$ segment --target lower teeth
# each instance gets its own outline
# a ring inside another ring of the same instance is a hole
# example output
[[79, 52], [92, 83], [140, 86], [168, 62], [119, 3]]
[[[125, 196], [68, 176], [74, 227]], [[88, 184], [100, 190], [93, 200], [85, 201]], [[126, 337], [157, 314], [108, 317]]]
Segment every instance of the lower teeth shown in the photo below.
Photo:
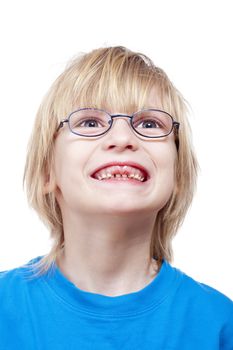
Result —
[[126, 180], [133, 180], [131, 179], [136, 180], [142, 182], [145, 180], [141, 179], [140, 179], [132, 177], [129, 177], [125, 176], [127, 177], [119, 176], [111, 176], [113, 177], [108, 177], [100, 179], [101, 180], [107, 180], [116, 179], [123, 180], [121, 179]]

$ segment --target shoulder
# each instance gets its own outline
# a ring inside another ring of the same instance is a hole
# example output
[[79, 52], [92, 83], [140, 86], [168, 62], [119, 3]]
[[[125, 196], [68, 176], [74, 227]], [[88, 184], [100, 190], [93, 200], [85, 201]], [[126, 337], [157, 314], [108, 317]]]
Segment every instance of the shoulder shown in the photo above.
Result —
[[222, 325], [231, 323], [230, 324], [233, 330], [233, 301], [229, 297], [225, 295], [221, 292], [214, 288], [204, 283], [202, 283], [196, 280], [179, 270], [178, 270], [181, 275], [181, 282], [177, 293], [182, 300], [182, 303], [185, 304], [191, 313], [198, 314], [200, 319], [204, 319], [221, 324]]
[[181, 271], [180, 272], [182, 275], [182, 287], [184, 288], [188, 295], [197, 297], [197, 302], [198, 300], [213, 303], [217, 305], [219, 304], [222, 305], [226, 304], [230, 307], [233, 307], [233, 301], [227, 296], [220, 291], [202, 282], [200, 282], [194, 279], [185, 273]]
[[16, 276], [20, 276], [25, 275], [24, 273], [33, 275], [33, 273], [35, 273], [37, 266], [37, 265], [43, 257], [44, 256], [38, 256], [23, 264], [15, 268], [3, 271], [0, 271], [0, 281], [4, 280], [6, 278]]
[[180, 270], [173, 267], [169, 267], [172, 269], [175, 276], [179, 276], [176, 290], [171, 291], [172, 298], [171, 299], [172, 306], [170, 309], [173, 313], [177, 323], [180, 319], [184, 325], [187, 334], [191, 334], [190, 332], [196, 332], [204, 334], [211, 339], [211, 337], [215, 337], [221, 349], [233, 349], [233, 301], [225, 295], [211, 286], [204, 283], [199, 282]]
[[37, 296], [41, 294], [43, 285], [41, 282], [41, 277], [35, 274], [35, 262], [39, 260], [39, 258], [35, 258], [25, 265], [6, 271], [0, 272], [0, 323], [1, 343], [0, 348], [2, 349], [1, 344], [4, 348], [14, 349], [25, 348], [24, 340], [26, 335], [26, 343], [29, 344], [32, 338], [30, 336], [33, 323], [34, 308], [35, 304], [40, 306], [41, 297]]
[[14, 305], [15, 304], [25, 298], [25, 294], [30, 292], [32, 286], [38, 283], [39, 278], [35, 277], [33, 269], [33, 264], [41, 258], [39, 257], [32, 260], [25, 265], [9, 270], [0, 272], [0, 300], [2, 301], [0, 306], [1, 310], [5, 305], [5, 308], [9, 307], [14, 301]]
[[2, 271], [0, 273], [0, 293], [2, 293], [6, 288], [8, 289], [14, 285], [17, 284], [17, 285], [20, 283], [24, 283], [26, 275], [28, 271], [28, 270], [26, 267], [22, 266], [23, 267], [18, 267], [10, 270]]

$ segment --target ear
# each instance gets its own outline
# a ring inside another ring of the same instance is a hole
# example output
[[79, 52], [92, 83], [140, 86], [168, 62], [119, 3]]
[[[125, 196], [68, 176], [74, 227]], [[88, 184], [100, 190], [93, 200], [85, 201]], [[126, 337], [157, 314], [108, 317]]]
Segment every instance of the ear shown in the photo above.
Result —
[[56, 187], [56, 184], [55, 177], [54, 173], [52, 169], [50, 169], [50, 172], [45, 175], [45, 179], [43, 189], [43, 193], [46, 194], [50, 193], [55, 191]]

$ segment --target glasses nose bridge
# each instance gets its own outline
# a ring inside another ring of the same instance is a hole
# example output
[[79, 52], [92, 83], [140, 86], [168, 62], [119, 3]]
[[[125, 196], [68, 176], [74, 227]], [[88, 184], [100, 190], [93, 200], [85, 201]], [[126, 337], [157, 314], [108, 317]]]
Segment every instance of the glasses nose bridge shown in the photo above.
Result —
[[130, 115], [125, 114], [121, 113], [117, 113], [117, 114], [110, 115], [112, 120], [112, 126], [113, 124], [114, 119], [121, 118], [119, 119], [124, 118], [122, 119], [127, 118], [128, 118], [129, 122], [128, 124], [131, 126], [132, 116]]
[[[111, 117], [112, 122], [111, 125], [111, 129], [113, 126], [114, 119], [120, 118], [119, 119], [125, 119], [129, 127], [131, 130], [132, 128], [132, 118], [133, 116], [126, 114], [122, 113], [119, 113], [110, 115]], [[129, 119], [127, 121], [125, 118]]]
[[112, 114], [111, 117], [112, 119], [117, 118], [127, 118], [132, 119], [132, 116], [127, 114], [119, 113], [115, 114]]

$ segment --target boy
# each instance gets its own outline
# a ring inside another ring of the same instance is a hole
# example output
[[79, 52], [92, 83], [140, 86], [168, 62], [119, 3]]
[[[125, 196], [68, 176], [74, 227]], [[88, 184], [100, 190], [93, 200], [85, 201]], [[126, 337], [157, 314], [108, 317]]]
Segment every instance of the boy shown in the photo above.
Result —
[[198, 283], [170, 265], [172, 257], [171, 241], [183, 219], [192, 199], [196, 182], [197, 164], [192, 145], [184, 100], [163, 71], [144, 55], [132, 52], [124, 47], [111, 47], [93, 51], [74, 60], [54, 83], [39, 109], [29, 147], [25, 172], [25, 179], [29, 201], [49, 228], [54, 242], [48, 255], [36, 258], [26, 266], [3, 273], [0, 280], [1, 314], [1, 349], [183, 349], [228, 350], [233, 349], [233, 306], [229, 299], [211, 287]]

